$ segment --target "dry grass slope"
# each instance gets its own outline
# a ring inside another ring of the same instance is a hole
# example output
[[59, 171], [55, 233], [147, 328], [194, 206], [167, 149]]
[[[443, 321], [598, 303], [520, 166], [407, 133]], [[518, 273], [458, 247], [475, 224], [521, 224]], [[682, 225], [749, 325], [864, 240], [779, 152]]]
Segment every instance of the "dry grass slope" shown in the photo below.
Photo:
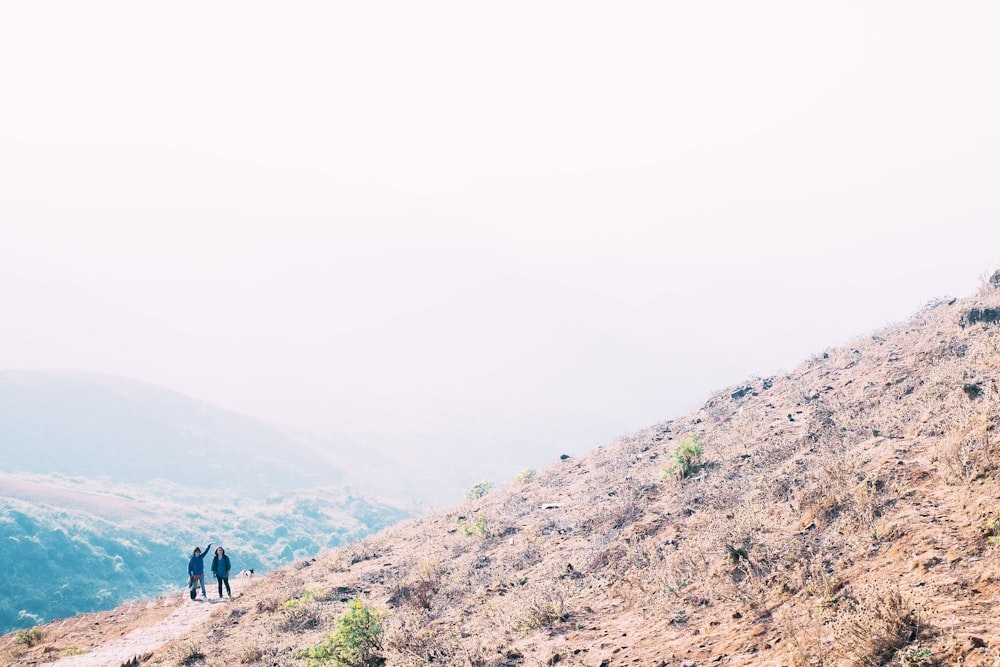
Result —
[[[754, 379], [719, 393], [692, 415], [650, 428], [579, 458], [571, 458], [439, 513], [398, 525], [357, 543], [295, 564], [252, 582], [240, 598], [214, 612], [208, 625], [143, 657], [141, 665], [302, 665], [302, 649], [317, 645], [355, 598], [387, 612], [378, 652], [388, 666], [625, 665], [1000, 665], [1000, 622], [993, 611], [1000, 593], [995, 539], [1000, 533], [998, 421], [1000, 416], [1000, 276], [973, 297], [930, 305], [910, 320], [816, 355], [785, 376]], [[86, 651], [86, 639], [62, 637], [52, 623], [33, 647], [7, 641], [4, 656], [16, 664], [39, 664], [71, 642]], [[704, 445], [703, 464], [686, 477], [669, 473], [677, 446], [694, 434]]]

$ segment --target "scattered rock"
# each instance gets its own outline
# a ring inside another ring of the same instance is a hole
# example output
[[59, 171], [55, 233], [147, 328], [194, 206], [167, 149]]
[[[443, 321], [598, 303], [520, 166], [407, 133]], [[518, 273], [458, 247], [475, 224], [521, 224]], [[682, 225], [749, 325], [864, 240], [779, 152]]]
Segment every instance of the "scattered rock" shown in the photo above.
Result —
[[738, 400], [753, 391], [751, 385], [747, 385], [742, 387], [731, 393], [731, 398], [734, 400]]
[[989, 324], [1000, 321], [1000, 308], [972, 308], [961, 319], [960, 324], [963, 328], [966, 326], [975, 324], [980, 322]]

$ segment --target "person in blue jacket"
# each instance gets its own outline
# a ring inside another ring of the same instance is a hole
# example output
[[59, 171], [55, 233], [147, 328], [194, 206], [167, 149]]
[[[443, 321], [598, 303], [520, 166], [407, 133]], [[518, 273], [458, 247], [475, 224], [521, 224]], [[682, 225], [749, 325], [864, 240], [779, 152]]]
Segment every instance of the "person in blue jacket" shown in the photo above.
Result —
[[218, 591], [220, 600], [223, 596], [222, 591], [224, 583], [228, 598], [232, 598], [229, 581], [229, 576], [231, 568], [231, 563], [223, 548], [220, 546], [216, 549], [211, 568], [213, 574], [218, 581]]
[[204, 559], [211, 546], [210, 542], [203, 552], [198, 546], [193, 550], [193, 555], [189, 561], [188, 570], [189, 578], [190, 596], [192, 600], [196, 600], [198, 584], [201, 587], [202, 599], [207, 599], [207, 594], [204, 582]]

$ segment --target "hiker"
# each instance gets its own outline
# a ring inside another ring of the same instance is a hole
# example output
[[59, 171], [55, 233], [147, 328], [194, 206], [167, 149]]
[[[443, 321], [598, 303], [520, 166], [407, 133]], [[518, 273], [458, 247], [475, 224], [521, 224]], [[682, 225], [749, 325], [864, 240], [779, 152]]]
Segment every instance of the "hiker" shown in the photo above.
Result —
[[232, 598], [229, 581], [229, 575], [231, 568], [230, 558], [225, 554], [225, 550], [220, 546], [215, 550], [215, 556], [212, 561], [211, 570], [218, 582], [218, 591], [220, 600], [223, 596], [222, 591], [224, 583], [227, 595], [230, 599]]
[[200, 582], [202, 599], [207, 599], [207, 594], [204, 582], [204, 558], [211, 546], [210, 542], [203, 552], [200, 548], [195, 547], [188, 566], [190, 594], [191, 599], [195, 601], [197, 594], [197, 587]]

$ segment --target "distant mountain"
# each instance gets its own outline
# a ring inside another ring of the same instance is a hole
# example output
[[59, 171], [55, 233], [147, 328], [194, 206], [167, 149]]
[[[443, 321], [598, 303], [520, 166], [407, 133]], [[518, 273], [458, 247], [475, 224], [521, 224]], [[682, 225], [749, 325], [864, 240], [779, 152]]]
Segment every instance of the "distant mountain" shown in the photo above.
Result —
[[156, 594], [184, 583], [187, 559], [194, 546], [222, 542], [238, 568], [268, 569], [374, 532], [413, 513], [399, 503], [380, 500], [351, 490], [347, 473], [336, 465], [337, 453], [310, 440], [168, 390], [132, 380], [81, 373], [6, 371], [0, 373], [0, 559], [5, 565], [0, 572], [0, 632], [82, 612], [110, 608], [124, 600]]
[[86, 373], [4, 371], [0, 373], [0, 436], [7, 445], [0, 453], [0, 470], [71, 475], [142, 485], [160, 479], [195, 487], [225, 487], [241, 495], [259, 497], [276, 490], [301, 487], [306, 484], [344, 484], [344, 473], [327, 458], [314, 456], [300, 441], [275, 427], [156, 386], [132, 380]]

